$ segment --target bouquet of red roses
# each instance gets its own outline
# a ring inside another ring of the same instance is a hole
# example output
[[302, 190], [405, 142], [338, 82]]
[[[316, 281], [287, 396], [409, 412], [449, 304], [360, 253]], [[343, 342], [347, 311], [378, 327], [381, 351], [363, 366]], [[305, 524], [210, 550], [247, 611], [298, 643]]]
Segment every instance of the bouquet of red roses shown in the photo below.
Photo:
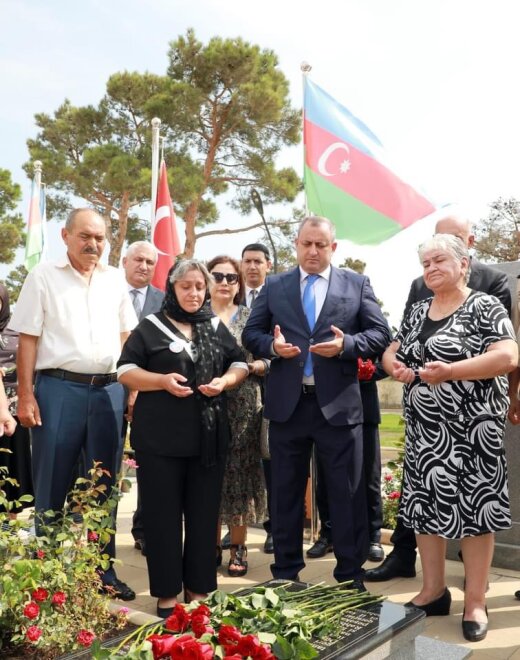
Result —
[[363, 360], [362, 358], [358, 358], [358, 380], [363, 381], [367, 381], [371, 379], [376, 370], [376, 367], [371, 359]]

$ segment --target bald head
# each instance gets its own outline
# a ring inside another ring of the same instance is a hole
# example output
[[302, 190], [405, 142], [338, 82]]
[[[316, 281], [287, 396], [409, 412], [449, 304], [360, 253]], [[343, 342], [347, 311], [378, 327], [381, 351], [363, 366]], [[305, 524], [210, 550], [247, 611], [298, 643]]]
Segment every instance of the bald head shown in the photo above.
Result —
[[474, 245], [475, 237], [472, 230], [472, 224], [466, 217], [454, 215], [449, 215], [437, 221], [435, 228], [435, 234], [448, 234], [456, 236], [460, 238], [469, 249]]

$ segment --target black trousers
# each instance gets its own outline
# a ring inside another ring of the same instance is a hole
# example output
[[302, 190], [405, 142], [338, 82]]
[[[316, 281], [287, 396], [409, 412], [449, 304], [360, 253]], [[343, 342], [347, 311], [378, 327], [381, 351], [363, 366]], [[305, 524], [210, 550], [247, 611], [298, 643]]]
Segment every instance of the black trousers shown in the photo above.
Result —
[[271, 521], [275, 554], [275, 562], [270, 566], [274, 578], [294, 579], [305, 565], [303, 558], [303, 517], [305, 493], [311, 452], [313, 445], [322, 464], [325, 484], [328, 493], [333, 544], [337, 562], [333, 576], [339, 581], [362, 578], [362, 565], [368, 552], [368, 541], [365, 486], [363, 468], [363, 450], [362, 425], [332, 427], [324, 418], [315, 396], [302, 394], [293, 415], [286, 423], [270, 422], [271, 482]]
[[[224, 460], [219, 458], [216, 466], [208, 468], [202, 466], [200, 457], [178, 457], [162, 456], [136, 451], [137, 473], [141, 497], [144, 534], [151, 595], [160, 598], [174, 597], [184, 588], [197, 593], [204, 593], [217, 589], [215, 556], [217, 523], [219, 514], [224, 467]], [[184, 524], [184, 542], [183, 537], [183, 520]]]
[[[380, 542], [383, 519], [381, 491], [381, 459], [379, 430], [377, 424], [363, 424], [363, 465], [366, 488], [366, 497], [368, 520], [369, 540], [376, 543]], [[320, 521], [320, 535], [330, 542], [332, 541], [332, 526], [330, 520], [329, 505], [326, 485], [320, 460], [318, 457], [316, 469], [317, 476], [316, 493], [316, 500]]]

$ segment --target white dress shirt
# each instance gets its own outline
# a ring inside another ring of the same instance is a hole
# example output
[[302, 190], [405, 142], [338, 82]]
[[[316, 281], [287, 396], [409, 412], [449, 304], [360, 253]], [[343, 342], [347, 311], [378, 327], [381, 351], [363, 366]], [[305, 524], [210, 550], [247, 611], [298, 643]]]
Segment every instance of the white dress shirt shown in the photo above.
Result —
[[39, 264], [28, 275], [23, 286], [9, 325], [14, 331], [39, 337], [35, 370], [58, 368], [79, 373], [101, 374], [114, 372], [121, 350], [121, 333], [131, 331], [138, 323], [125, 281], [118, 269], [98, 263], [89, 281], [73, 268], [66, 256], [61, 262]]
[[245, 298], [246, 306], [251, 309], [252, 304], [252, 300], [251, 293], [254, 289], [256, 291], [256, 295], [255, 299], [257, 299], [260, 292], [264, 285], [263, 284], [257, 287], [250, 287], [246, 285], [245, 286]]

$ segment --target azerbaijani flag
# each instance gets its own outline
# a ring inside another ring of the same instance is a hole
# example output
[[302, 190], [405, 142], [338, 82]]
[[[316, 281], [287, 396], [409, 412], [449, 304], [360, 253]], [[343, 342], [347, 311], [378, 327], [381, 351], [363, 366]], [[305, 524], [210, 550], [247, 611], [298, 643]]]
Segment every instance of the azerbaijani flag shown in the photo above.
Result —
[[378, 244], [436, 210], [434, 204], [398, 175], [388, 164], [388, 159], [379, 140], [364, 124], [323, 90], [306, 78], [304, 96], [304, 142], [305, 158], [304, 181], [308, 207], [314, 214], [327, 217], [335, 224], [338, 237], [360, 244]]
[[46, 202], [44, 189], [40, 182], [41, 172], [33, 177], [27, 227], [27, 233], [24, 264], [27, 271], [31, 271], [44, 258], [46, 227]]

